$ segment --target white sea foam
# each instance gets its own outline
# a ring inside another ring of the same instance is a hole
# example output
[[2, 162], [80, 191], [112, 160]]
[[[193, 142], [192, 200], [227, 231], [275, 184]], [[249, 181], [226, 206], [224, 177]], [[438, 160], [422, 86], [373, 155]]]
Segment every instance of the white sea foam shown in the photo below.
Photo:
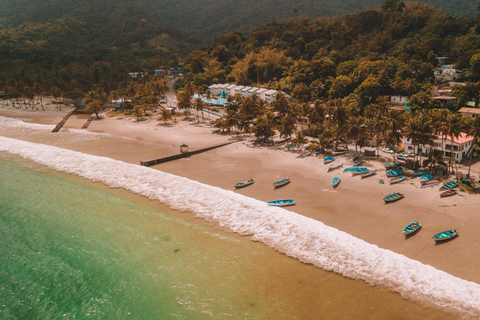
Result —
[[280, 208], [268, 207], [265, 203], [239, 194], [145, 167], [125, 163], [108, 158], [90, 155], [50, 146], [36, 144], [10, 138], [0, 137], [0, 150], [19, 155], [60, 171], [75, 174], [96, 181], [100, 181], [112, 187], [121, 187], [164, 203], [175, 209], [192, 211], [198, 216], [217, 223], [243, 235], [252, 235], [254, 240], [261, 241], [290, 256], [351, 278], [363, 280], [373, 285], [384, 285], [400, 293], [405, 297], [428, 301], [439, 306], [451, 308], [473, 317], [480, 317], [480, 285], [459, 278], [391, 251], [385, 250], [317, 221]]

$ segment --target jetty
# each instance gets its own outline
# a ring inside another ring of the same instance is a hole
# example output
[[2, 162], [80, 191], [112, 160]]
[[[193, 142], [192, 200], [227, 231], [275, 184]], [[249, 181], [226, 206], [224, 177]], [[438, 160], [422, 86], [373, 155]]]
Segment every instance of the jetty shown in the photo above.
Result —
[[141, 161], [140, 160], [140, 165], [149, 167], [155, 165], [187, 157], [214, 149], [234, 143], [239, 142], [237, 141], [231, 141], [229, 142], [223, 143], [210, 146], [191, 151], [185, 150], [185, 147], [182, 151], [182, 147], [187, 146], [185, 145], [181, 146], [181, 151], [178, 153], [162, 157], [149, 160]]
[[52, 133], [55, 133], [60, 131], [60, 130], [68, 119], [69, 119], [72, 114], [75, 113], [78, 108], [79, 107], [76, 107], [66, 115], [55, 127], [52, 131]]

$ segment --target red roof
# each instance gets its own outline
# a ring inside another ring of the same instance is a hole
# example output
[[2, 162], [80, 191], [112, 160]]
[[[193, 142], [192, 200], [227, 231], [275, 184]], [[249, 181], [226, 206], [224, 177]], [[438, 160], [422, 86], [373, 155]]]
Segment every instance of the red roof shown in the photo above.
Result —
[[[465, 133], [461, 133], [459, 137], [454, 137], [453, 141], [458, 144], [464, 144], [473, 140], [475, 138], [471, 136], [470, 136]], [[445, 137], [443, 134], [442, 136], [438, 136], [438, 139], [444, 139], [451, 141], [451, 136], [449, 135]]]

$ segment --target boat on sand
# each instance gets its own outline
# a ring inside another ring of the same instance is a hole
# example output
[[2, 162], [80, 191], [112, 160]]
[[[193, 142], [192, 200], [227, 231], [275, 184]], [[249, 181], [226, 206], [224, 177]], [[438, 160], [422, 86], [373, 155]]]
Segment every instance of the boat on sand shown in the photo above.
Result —
[[440, 191], [443, 191], [453, 189], [457, 187], [458, 185], [458, 183], [454, 181], [451, 181], [446, 183], [440, 187]]
[[340, 180], [340, 177], [336, 177], [332, 178], [332, 179], [331, 183], [334, 188], [336, 188], [340, 182], [341, 178]]
[[295, 201], [292, 199], [285, 199], [281, 200], [276, 200], [267, 202], [268, 205], [271, 206], [276, 206], [281, 207], [295, 205]]
[[286, 179], [283, 179], [273, 183], [274, 188], [277, 188], [285, 185], [289, 183], [290, 183], [290, 179], [288, 178], [284, 178]]
[[365, 173], [362, 173], [361, 176], [362, 179], [373, 175], [376, 174], [376, 170], [371, 170]]
[[328, 172], [335, 169], [339, 168], [343, 166], [343, 162], [342, 162], [338, 163], [339, 164], [329, 166], [328, 171]]
[[458, 236], [458, 232], [454, 229], [452, 230], [448, 230], [437, 234], [433, 236], [433, 239], [437, 242], [448, 240]]
[[393, 184], [401, 182], [405, 180], [406, 178], [406, 176], [400, 176], [393, 178], [390, 182], [390, 184]]
[[441, 198], [451, 196], [456, 194], [458, 192], [455, 190], [449, 190], [445, 191], [441, 193], [440, 192], [440, 197], [443, 197]]
[[404, 196], [403, 194], [399, 193], [393, 193], [389, 195], [388, 194], [385, 198], [384, 196], [384, 201], [387, 203], [396, 201], [403, 198]]
[[235, 184], [234, 186], [236, 189], [245, 187], [254, 183], [254, 180], [252, 179], [248, 179], [250, 180], [243, 181]]
[[421, 228], [421, 224], [417, 221], [416, 221], [409, 224], [403, 229], [403, 233], [404, 235], [408, 235], [413, 233], [417, 231]]
[[335, 158], [331, 156], [329, 156], [323, 159], [324, 164], [332, 162], [336, 159]]

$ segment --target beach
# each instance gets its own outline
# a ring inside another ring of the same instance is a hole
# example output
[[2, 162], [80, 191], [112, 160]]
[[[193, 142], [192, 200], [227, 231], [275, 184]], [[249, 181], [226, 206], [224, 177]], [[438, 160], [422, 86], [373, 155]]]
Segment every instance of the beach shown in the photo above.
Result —
[[[420, 189], [418, 179], [413, 179], [394, 185], [389, 185], [381, 161], [369, 160], [361, 165], [378, 171], [376, 175], [363, 179], [342, 170], [354, 164], [351, 154], [340, 156], [335, 160], [344, 162], [344, 167], [327, 173], [328, 165], [324, 165], [321, 156], [299, 157], [299, 153], [280, 148], [253, 145], [250, 137], [212, 133], [213, 127], [207, 122], [188, 120], [177, 114], [177, 123], [163, 124], [150, 117], [148, 121], [138, 122], [132, 118], [106, 113], [101, 120], [93, 120], [87, 130], [96, 135], [76, 134], [88, 117], [73, 115], [59, 133], [29, 134], [22, 128], [10, 128], [1, 132], [1, 136], [58, 147], [109, 158], [137, 165], [142, 161], [177, 153], [184, 142], [192, 150], [230, 141], [235, 143], [197, 155], [157, 165], [152, 168], [226, 190], [233, 190], [233, 184], [248, 179], [255, 179], [254, 185], [233, 192], [262, 201], [293, 198], [297, 204], [287, 209], [302, 216], [316, 220], [378, 247], [400, 254], [462, 279], [480, 284], [480, 277], [477, 273], [480, 254], [480, 246], [476, 235], [480, 222], [476, 218], [480, 197], [462, 192], [452, 197], [440, 199], [438, 187]], [[0, 109], [0, 116], [19, 119], [27, 122], [51, 125], [58, 123], [71, 108], [65, 107], [60, 111], [50, 104], [46, 111], [36, 110], [20, 110], [7, 107]], [[459, 238], [437, 245], [431, 237], [438, 232], [454, 228], [459, 231]], [[421, 230], [407, 239], [402, 233], [403, 227], [414, 220], [422, 223]], [[384, 204], [383, 197], [394, 192], [405, 193], [405, 199], [389, 204]], [[276, 191], [271, 184], [286, 177], [290, 178], [292, 182]], [[332, 188], [330, 182], [333, 176], [339, 176], [343, 179], [336, 189]], [[472, 167], [473, 176], [478, 176], [478, 167]], [[386, 184], [380, 184], [379, 179], [385, 180]]]

